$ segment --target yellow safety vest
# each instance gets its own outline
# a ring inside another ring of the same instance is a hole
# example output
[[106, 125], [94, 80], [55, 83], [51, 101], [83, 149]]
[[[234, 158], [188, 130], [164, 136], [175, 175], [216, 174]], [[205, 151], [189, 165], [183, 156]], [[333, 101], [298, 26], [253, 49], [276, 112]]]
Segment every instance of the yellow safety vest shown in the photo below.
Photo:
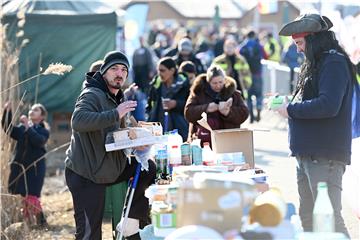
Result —
[[[279, 62], [280, 62], [281, 56], [280, 49], [281, 51], [280, 46], [275, 39], [271, 38], [271, 40], [270, 38], [266, 44], [265, 43], [264, 49], [268, 55], [269, 56], [268, 60]], [[273, 44], [275, 49], [273, 54], [270, 57], [271, 49], [270, 47], [272, 43]]]
[[[249, 66], [246, 61], [247, 60], [242, 60], [241, 58], [237, 58], [235, 63], [234, 66], [234, 70], [239, 72], [240, 77], [243, 79], [245, 85], [245, 89], [243, 89], [244, 91], [250, 87], [252, 83], [251, 75]], [[214, 59], [214, 63], [219, 66], [226, 72], [227, 72], [229, 66], [227, 62], [226, 61], [226, 56], [224, 55], [220, 55], [220, 56]]]

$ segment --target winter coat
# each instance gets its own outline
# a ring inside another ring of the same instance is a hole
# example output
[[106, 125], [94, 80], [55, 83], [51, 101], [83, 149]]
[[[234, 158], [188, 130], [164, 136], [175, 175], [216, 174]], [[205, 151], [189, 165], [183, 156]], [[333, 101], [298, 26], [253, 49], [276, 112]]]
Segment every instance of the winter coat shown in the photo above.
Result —
[[[195, 55], [191, 54], [191, 55], [188, 60], [195, 64], [196, 69], [196, 73], [199, 74], [207, 72], [203, 64], [200, 59], [198, 59]], [[180, 66], [182, 62], [187, 61], [187, 60], [183, 59], [183, 58], [178, 52], [178, 54], [173, 57], [173, 58], [176, 63], [178, 67]]]
[[287, 109], [289, 116], [289, 130], [290, 148], [293, 156], [301, 155], [311, 157], [323, 157], [344, 162], [346, 164], [350, 164], [351, 150], [351, 119], [352, 97], [352, 81], [348, 65], [344, 56], [337, 53], [323, 53], [322, 60], [318, 72], [312, 79], [307, 81], [305, 85], [301, 102], [295, 102], [288, 105]]
[[148, 121], [155, 122], [160, 122], [165, 129], [164, 110], [162, 106], [162, 98], [169, 98], [176, 101], [176, 107], [168, 111], [168, 127], [167, 131], [178, 129], [179, 134], [183, 137], [183, 141], [187, 139], [188, 131], [188, 124], [183, 115], [185, 103], [189, 93], [189, 81], [186, 76], [181, 73], [176, 75], [175, 80], [169, 90], [168, 95], [163, 96], [162, 91], [163, 84], [159, 76], [155, 76], [151, 84], [151, 88], [149, 93], [148, 102], [146, 109], [148, 116]]
[[139, 88], [142, 92], [147, 92], [149, 87], [149, 83], [151, 79], [150, 74], [154, 69], [153, 56], [151, 51], [150, 48], [144, 47], [142, 46], [140, 47], [134, 51], [133, 58], [133, 65], [134, 81]]
[[71, 118], [72, 134], [70, 145], [66, 152], [66, 158], [65, 163], [66, 167], [70, 169], [79, 175], [96, 183], [113, 183], [120, 175], [123, 171], [125, 167], [127, 159], [122, 150], [116, 151], [106, 152], [105, 147], [105, 141], [108, 133], [125, 126], [124, 119], [119, 120], [119, 115], [116, 108], [123, 100], [123, 94], [121, 90], [115, 97], [108, 89], [104, 79], [100, 73], [87, 73], [84, 84], [84, 88], [81, 93], [76, 102], [74, 111]]
[[249, 39], [244, 42], [244, 43], [240, 49], [240, 54], [245, 57], [249, 65], [251, 73], [254, 74], [261, 74], [262, 70], [261, 59], [266, 59], [267, 57], [265, 51], [263, 47], [259, 42], [258, 39]]
[[[12, 117], [12, 112], [5, 111], [2, 118], [2, 125], [5, 132], [9, 129], [8, 133], [12, 139], [16, 140], [16, 144], [10, 165], [10, 172], [8, 189], [10, 193], [17, 194], [21, 194], [22, 196], [31, 195], [40, 197], [41, 191], [44, 181], [46, 168], [44, 155], [46, 152], [45, 145], [49, 137], [49, 130], [45, 128], [43, 123], [33, 125], [26, 130], [24, 125], [21, 124], [17, 126], [10, 124]], [[25, 174], [22, 173], [26, 170]]]
[[302, 62], [304, 57], [302, 53], [298, 53], [297, 50], [297, 48], [295, 44], [291, 44], [288, 49], [284, 55], [283, 60], [283, 62], [287, 64], [290, 69], [295, 69], [293, 68], [298, 67], [300, 66], [300, 62]]
[[271, 38], [265, 43], [264, 48], [265, 51], [268, 56], [268, 60], [274, 61], [276, 62], [280, 62], [281, 54], [281, 48], [279, 44], [274, 38]]
[[213, 62], [214, 63], [218, 65], [225, 71], [227, 75], [231, 77], [235, 80], [237, 85], [237, 89], [241, 91], [246, 91], [244, 90], [249, 89], [252, 83], [250, 69], [248, 64], [245, 58], [239, 54], [234, 55], [234, 61], [232, 64], [231, 57], [233, 56], [227, 56], [226, 54], [222, 54], [214, 59]]
[[231, 97], [234, 99], [228, 116], [224, 116], [218, 111], [211, 113], [207, 113], [208, 121], [213, 130], [220, 129], [240, 128], [240, 124], [246, 120], [249, 114], [248, 109], [242, 100], [241, 93], [236, 88], [235, 80], [229, 77], [225, 77], [225, 83], [224, 87], [216, 97], [211, 89], [209, 84], [206, 80], [206, 74], [201, 74], [192, 85], [190, 95], [186, 103], [184, 112], [186, 120], [190, 123], [189, 130], [189, 136], [188, 141], [191, 141], [196, 138], [200, 138], [202, 142], [206, 141], [211, 142], [210, 132], [200, 126], [197, 121], [201, 119], [201, 114], [206, 111], [206, 110], [210, 102], [226, 101]]

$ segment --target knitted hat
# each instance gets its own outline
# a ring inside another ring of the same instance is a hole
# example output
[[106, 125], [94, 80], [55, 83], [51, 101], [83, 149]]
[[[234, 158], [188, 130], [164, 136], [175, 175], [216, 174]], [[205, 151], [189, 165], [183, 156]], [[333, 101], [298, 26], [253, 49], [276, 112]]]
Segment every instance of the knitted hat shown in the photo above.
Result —
[[129, 72], [129, 62], [126, 56], [122, 52], [116, 51], [111, 51], [106, 54], [104, 58], [104, 62], [101, 66], [100, 68], [100, 72], [102, 75], [112, 66], [116, 64], [120, 64], [124, 65], [127, 69]]
[[318, 32], [323, 31], [328, 31], [333, 25], [329, 18], [325, 16], [321, 16], [318, 14], [305, 14], [298, 17], [293, 21], [283, 26], [278, 35], [289, 36], [297, 37], [301, 36], [305, 36], [309, 34]]
[[181, 52], [183, 51], [188, 52], [192, 52], [193, 48], [192, 47], [192, 43], [190, 39], [186, 38], [183, 38], [179, 41], [178, 46], [178, 51]]

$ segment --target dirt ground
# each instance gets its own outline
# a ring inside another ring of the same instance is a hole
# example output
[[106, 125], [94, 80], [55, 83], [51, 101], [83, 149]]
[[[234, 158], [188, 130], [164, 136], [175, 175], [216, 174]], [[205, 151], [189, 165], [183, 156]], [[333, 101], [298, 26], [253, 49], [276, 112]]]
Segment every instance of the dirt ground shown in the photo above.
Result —
[[[42, 204], [49, 227], [46, 229], [30, 229], [22, 223], [13, 224], [13, 231], [5, 231], [6, 235], [4, 234], [1, 239], [5, 239], [18, 240], [23, 239], [50, 240], [67, 240], [74, 239], [75, 227], [75, 223], [73, 215], [73, 206], [70, 192], [67, 189], [64, 178], [63, 173], [50, 177], [46, 177], [41, 199]], [[104, 220], [103, 227], [102, 225], [103, 235], [102, 239], [111, 240], [112, 238], [112, 229], [110, 220]]]

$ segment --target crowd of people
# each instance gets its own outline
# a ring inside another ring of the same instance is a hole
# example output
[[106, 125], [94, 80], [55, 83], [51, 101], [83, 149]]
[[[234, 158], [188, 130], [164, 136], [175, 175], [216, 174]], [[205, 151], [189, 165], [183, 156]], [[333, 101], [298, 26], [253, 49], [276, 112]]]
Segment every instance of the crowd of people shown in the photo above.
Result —
[[[261, 120], [261, 114], [263, 99], [263, 86], [262, 67], [261, 60], [265, 59], [287, 65], [290, 69], [289, 81], [290, 83], [290, 91], [293, 92], [296, 83], [295, 74], [295, 68], [299, 67], [303, 61], [303, 56], [296, 51], [296, 46], [289, 41], [279, 41], [270, 33], [250, 31], [246, 33], [242, 33], [223, 30], [224, 31], [212, 31], [206, 28], [195, 32], [181, 28], [175, 30], [159, 29], [155, 24], [148, 35], [147, 43], [142, 35], [140, 38], [140, 47], [135, 50], [133, 57], [133, 73], [132, 77], [134, 82], [139, 86], [143, 97], [138, 100], [148, 97], [150, 85], [159, 74], [157, 66], [163, 57], [171, 57], [175, 62], [178, 72], [186, 74], [189, 80], [190, 86], [197, 75], [204, 74], [211, 65], [215, 64], [219, 66], [225, 71], [226, 75], [235, 80], [237, 90], [239, 90], [249, 109], [250, 119], [250, 123]], [[145, 119], [148, 113], [143, 105], [138, 107], [135, 116], [138, 120]], [[185, 67], [189, 71], [184, 71]], [[141, 69], [142, 73], [136, 69]]]
[[[197, 123], [203, 112], [207, 113], [207, 120], [212, 129], [238, 128], [250, 117], [250, 123], [261, 120], [261, 113], [263, 106], [263, 81], [261, 60], [284, 61], [291, 69], [291, 89], [295, 90], [292, 102], [286, 103], [276, 111], [289, 120], [290, 148], [298, 163], [298, 181], [300, 200], [300, 215], [304, 229], [310, 231], [312, 224], [311, 214], [316, 194], [316, 182], [327, 181], [329, 186], [329, 194], [334, 207], [337, 231], [348, 234], [341, 216], [341, 181], [346, 165], [350, 163], [352, 87], [356, 82], [349, 58], [337, 42], [334, 33], [329, 30], [332, 25], [330, 20], [317, 14], [301, 16], [300, 21], [318, 21], [320, 28], [293, 25], [299, 21], [292, 22], [280, 31], [281, 35], [292, 36], [294, 42], [285, 49], [268, 33], [264, 45], [255, 31], [249, 31], [243, 39], [233, 34], [228, 34], [220, 38], [216, 32], [208, 36], [211, 42], [203, 41], [197, 44], [188, 31], [174, 43], [161, 31], [150, 32], [147, 46], [144, 38], [140, 39], [140, 46], [133, 54], [132, 64], [134, 84], [124, 88], [130, 72], [130, 61], [126, 55], [119, 51], [108, 52], [103, 59], [94, 63], [85, 77], [82, 90], [76, 102], [71, 120], [72, 134], [70, 146], [66, 152], [65, 169], [66, 181], [73, 198], [76, 228], [75, 239], [101, 239], [101, 224], [104, 211], [105, 187], [129, 179], [135, 174], [136, 162], [134, 157], [128, 158], [124, 151], [106, 152], [104, 146], [107, 133], [126, 126], [126, 119], [130, 113], [138, 120], [161, 122], [165, 132], [177, 129], [184, 142], [200, 138], [202, 146], [205, 142], [211, 143], [210, 132]], [[11, 108], [6, 104], [2, 122], [3, 127], [17, 143], [9, 181], [9, 192], [25, 196], [25, 202], [34, 201], [39, 207], [35, 213], [41, 223], [45, 222], [39, 200], [45, 174], [44, 158], [46, 142], [50, 133], [46, 125], [46, 109], [39, 103], [30, 109], [29, 118], [22, 116], [18, 127], [12, 124]], [[148, 223], [147, 217], [149, 205], [143, 191], [155, 180], [155, 163], [149, 160], [149, 168], [142, 172], [135, 194], [126, 229], [122, 229], [126, 239], [139, 239], [139, 229]], [[296, 85], [293, 71], [304, 59], [298, 52], [303, 52], [306, 58]], [[17, 177], [24, 167], [31, 167], [25, 176]], [[332, 138], [324, 137], [331, 133]]]

